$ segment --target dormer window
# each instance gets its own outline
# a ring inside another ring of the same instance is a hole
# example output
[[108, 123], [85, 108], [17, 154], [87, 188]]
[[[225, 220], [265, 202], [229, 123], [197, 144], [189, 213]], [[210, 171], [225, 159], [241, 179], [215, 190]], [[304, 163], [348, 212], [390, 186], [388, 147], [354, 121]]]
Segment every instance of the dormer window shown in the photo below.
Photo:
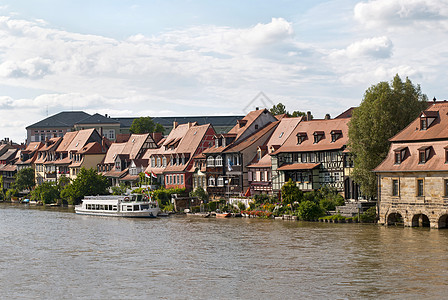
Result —
[[400, 147], [394, 150], [394, 163], [397, 164], [401, 164], [401, 162], [405, 159], [407, 152], [408, 147]]
[[431, 146], [424, 146], [419, 148], [418, 147], [419, 155], [419, 164], [423, 164], [427, 162], [429, 160], [431, 152]]
[[438, 115], [438, 111], [424, 111], [420, 116], [420, 130], [427, 130], [434, 122], [437, 119]]
[[448, 163], [448, 146], [444, 147], [445, 151], [445, 163]]
[[331, 133], [331, 140], [332, 144], [334, 142], [342, 136], [342, 131], [340, 130], [332, 130]]
[[261, 160], [262, 156], [262, 151], [260, 147], [258, 147], [257, 152], [258, 156], [258, 160]]
[[314, 137], [314, 142], [315, 144], [319, 142], [324, 136], [324, 132], [322, 131], [317, 131], [313, 133]]
[[307, 136], [306, 132], [301, 132], [297, 133], [297, 143], [300, 144], [304, 141], [306, 140]]

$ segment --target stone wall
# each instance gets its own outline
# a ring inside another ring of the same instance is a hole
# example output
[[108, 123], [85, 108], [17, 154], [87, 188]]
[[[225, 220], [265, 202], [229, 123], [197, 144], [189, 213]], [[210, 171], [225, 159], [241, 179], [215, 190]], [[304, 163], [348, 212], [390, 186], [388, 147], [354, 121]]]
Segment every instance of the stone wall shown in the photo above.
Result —
[[[400, 216], [405, 226], [417, 226], [426, 225], [435, 228], [446, 227], [448, 212], [448, 198], [445, 194], [445, 180], [448, 180], [448, 172], [405, 172], [401, 173], [379, 173], [379, 224], [386, 224], [391, 223]], [[417, 196], [417, 179], [423, 179], [423, 196]], [[398, 195], [393, 197], [393, 180], [398, 180]]]

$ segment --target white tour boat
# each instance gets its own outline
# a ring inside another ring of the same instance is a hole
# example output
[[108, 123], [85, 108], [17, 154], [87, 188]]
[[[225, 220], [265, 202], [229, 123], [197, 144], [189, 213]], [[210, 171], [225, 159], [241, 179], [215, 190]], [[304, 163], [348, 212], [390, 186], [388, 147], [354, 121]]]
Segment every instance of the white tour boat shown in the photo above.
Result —
[[133, 194], [131, 195], [109, 196], [87, 196], [82, 200], [82, 204], [75, 206], [75, 210], [76, 214], [105, 216], [124, 217], [156, 217], [160, 211], [157, 201], [152, 201], [147, 199], [146, 196], [139, 194]]

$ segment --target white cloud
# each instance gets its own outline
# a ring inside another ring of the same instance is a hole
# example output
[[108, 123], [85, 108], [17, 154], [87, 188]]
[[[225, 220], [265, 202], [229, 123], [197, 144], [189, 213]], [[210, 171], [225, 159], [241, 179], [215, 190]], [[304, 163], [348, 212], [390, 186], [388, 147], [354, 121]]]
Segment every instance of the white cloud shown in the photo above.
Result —
[[386, 26], [399, 27], [403, 27], [411, 25], [416, 25], [436, 28], [437, 25], [441, 25], [446, 26], [448, 18], [448, 4], [446, 1], [432, 0], [373, 0], [375, 1], [361, 2], [355, 5], [354, 12], [354, 16], [357, 21], [369, 27], [381, 27]]
[[337, 58], [341, 56], [347, 56], [348, 58], [352, 58], [367, 57], [380, 59], [389, 58], [392, 54], [393, 45], [391, 40], [387, 36], [378, 37], [365, 39], [361, 41], [355, 42], [349, 45], [346, 49], [335, 51], [330, 55]]

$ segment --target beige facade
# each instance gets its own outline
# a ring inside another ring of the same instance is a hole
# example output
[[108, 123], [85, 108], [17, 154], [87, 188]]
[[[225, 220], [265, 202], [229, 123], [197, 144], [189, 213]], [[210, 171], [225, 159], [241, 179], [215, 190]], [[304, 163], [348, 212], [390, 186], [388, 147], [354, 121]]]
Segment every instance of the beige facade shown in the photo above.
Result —
[[379, 214], [380, 218], [379, 223], [384, 225], [402, 222], [406, 226], [429, 226], [433, 228], [440, 228], [447, 227], [448, 209], [448, 197], [447, 192], [448, 176], [448, 172], [405, 172], [401, 173], [389, 173], [379, 174]]

